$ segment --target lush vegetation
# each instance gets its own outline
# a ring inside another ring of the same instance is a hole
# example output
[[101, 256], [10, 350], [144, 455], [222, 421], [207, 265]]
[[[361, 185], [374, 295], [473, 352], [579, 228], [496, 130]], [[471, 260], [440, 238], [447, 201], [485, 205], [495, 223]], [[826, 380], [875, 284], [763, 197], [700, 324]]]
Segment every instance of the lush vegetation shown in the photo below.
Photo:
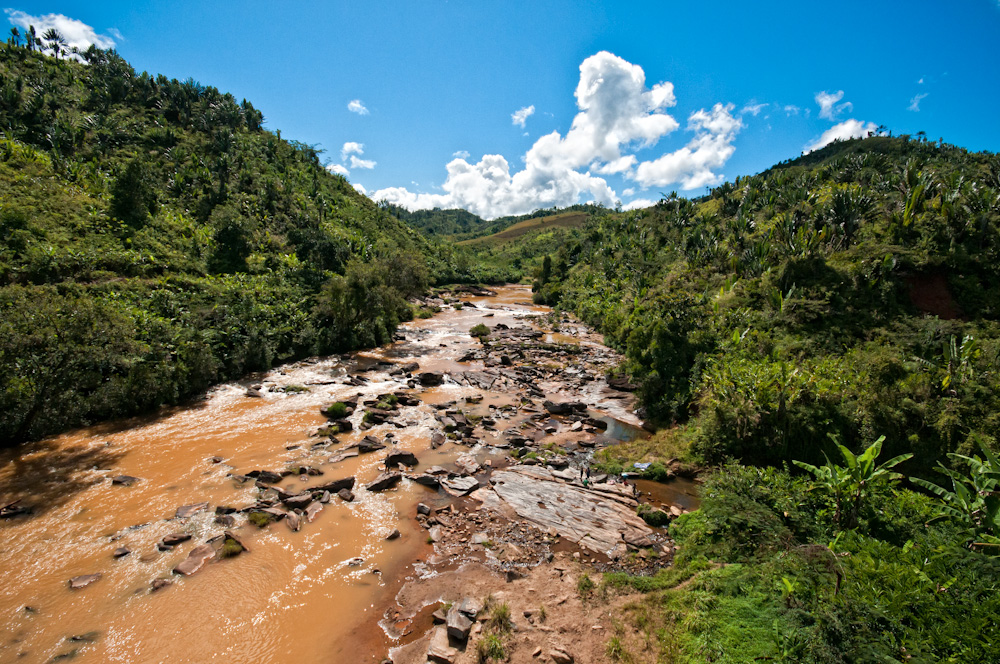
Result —
[[429, 283], [504, 279], [505, 274], [477, 270], [477, 263], [461, 249], [428, 241], [323, 168], [318, 150], [263, 129], [263, 115], [249, 103], [199, 83], [137, 73], [117, 54], [93, 48], [78, 56], [83, 63], [12, 44], [0, 47], [0, 444], [14, 443], [92, 421], [139, 412], [193, 396], [215, 382], [234, 378], [292, 358], [379, 344], [390, 339], [397, 323], [412, 316], [407, 298], [423, 291]]

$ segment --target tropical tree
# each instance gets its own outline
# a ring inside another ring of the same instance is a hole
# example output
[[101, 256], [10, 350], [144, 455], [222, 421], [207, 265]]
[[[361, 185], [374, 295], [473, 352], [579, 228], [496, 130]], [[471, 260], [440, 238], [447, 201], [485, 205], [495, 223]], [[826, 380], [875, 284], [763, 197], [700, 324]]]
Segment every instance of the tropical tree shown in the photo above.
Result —
[[847, 528], [856, 528], [861, 505], [872, 488], [883, 482], [893, 482], [904, 477], [890, 469], [911, 458], [913, 454], [900, 455], [876, 466], [875, 461], [880, 454], [885, 436], [881, 436], [858, 456], [843, 445], [835, 443], [847, 466], [837, 466], [827, 456], [827, 465], [820, 467], [796, 460], [792, 462], [811, 473], [816, 479], [815, 489], [823, 490], [833, 497], [836, 509], [835, 519], [840, 526]]
[[30, 24], [25, 34], [26, 47], [31, 51], [35, 51], [37, 46], [41, 44], [33, 25]]
[[13, 46], [19, 46], [21, 41], [21, 36], [20, 32], [16, 26], [11, 28], [8, 43]]
[[54, 28], [50, 28], [41, 36], [47, 43], [47, 47], [51, 50], [54, 57], [59, 58], [61, 53], [65, 53], [65, 48], [67, 44], [66, 40], [60, 32]]

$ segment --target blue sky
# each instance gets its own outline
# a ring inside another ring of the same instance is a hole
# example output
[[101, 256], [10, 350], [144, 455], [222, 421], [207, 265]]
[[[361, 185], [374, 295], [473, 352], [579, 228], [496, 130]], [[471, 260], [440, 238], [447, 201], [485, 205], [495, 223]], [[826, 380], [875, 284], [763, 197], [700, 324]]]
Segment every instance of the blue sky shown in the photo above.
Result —
[[247, 99], [264, 113], [267, 127], [286, 137], [326, 149], [323, 159], [366, 193], [410, 206], [464, 207], [488, 217], [592, 200], [638, 206], [674, 189], [691, 196], [736, 175], [755, 173], [834, 137], [862, 134], [881, 124], [898, 134], [919, 132], [974, 150], [1000, 151], [1000, 2], [993, 0], [810, 3], [806, 2], [522, 2], [518, 0], [331, 2], [106, 2], [25, 2], [8, 5], [5, 18], [12, 24], [32, 21], [38, 28], [52, 22], [71, 38], [114, 46], [136, 69], [196, 80]]

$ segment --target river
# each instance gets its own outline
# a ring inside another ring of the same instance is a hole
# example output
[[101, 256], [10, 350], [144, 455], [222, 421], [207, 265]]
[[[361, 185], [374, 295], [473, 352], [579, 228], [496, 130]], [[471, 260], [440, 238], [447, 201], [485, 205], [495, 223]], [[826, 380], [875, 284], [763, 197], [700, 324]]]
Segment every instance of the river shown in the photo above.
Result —
[[[549, 314], [549, 309], [531, 304], [528, 288], [508, 285], [494, 297], [463, 297], [464, 308], [447, 306], [431, 319], [410, 321], [401, 329], [405, 339], [381, 349], [299, 362], [212, 389], [200, 402], [146, 417], [87, 428], [6, 452], [0, 460], [0, 496], [4, 504], [20, 498], [33, 509], [32, 515], [0, 522], [0, 661], [47, 662], [74, 654], [80, 662], [377, 662], [394, 643], [379, 624], [402, 580], [413, 576], [433, 549], [412, 517], [417, 501], [446, 500], [426, 486], [405, 479], [394, 491], [372, 493], [359, 488], [379, 474], [385, 454], [364, 454], [330, 464], [331, 450], [315, 432], [326, 421], [319, 409], [331, 402], [360, 395], [363, 399], [407, 388], [406, 377], [391, 376], [385, 363], [419, 362], [421, 371], [461, 372], [483, 367], [481, 362], [458, 361], [480, 345], [467, 331], [476, 324], [516, 326]], [[260, 529], [240, 519], [237, 531], [251, 552], [210, 563], [189, 578], [170, 572], [195, 546], [222, 532], [214, 511], [217, 506], [245, 507], [258, 500], [255, 485], [232, 478], [255, 469], [274, 470], [304, 466], [323, 471], [322, 477], [288, 477], [280, 487], [289, 492], [349, 476], [358, 478], [353, 503], [333, 498], [314, 521], [295, 533], [282, 522]], [[399, 447], [417, 453], [422, 467], [449, 464], [468, 447], [448, 443], [432, 451], [431, 434], [440, 428], [435, 404], [483, 395], [482, 402], [466, 407], [466, 414], [495, 415], [516, 407], [514, 395], [447, 382], [436, 388], [411, 390], [423, 403], [401, 410], [404, 429], [386, 424], [362, 432], [361, 408], [352, 418], [356, 430], [337, 437], [342, 444], [356, 442], [363, 436], [392, 434]], [[616, 421], [636, 424], [628, 399], [607, 397], [606, 386], [585, 382], [576, 396]], [[597, 337], [553, 332], [549, 326], [549, 343], [588, 343], [610, 361], [614, 359]], [[192, 534], [192, 540], [162, 553], [156, 546], [164, 536], [177, 532]], [[177, 507], [205, 501], [211, 507], [188, 518], [174, 518]], [[84, 589], [70, 590], [70, 578], [97, 573], [102, 577]], [[486, 445], [475, 450], [480, 461], [504, 456]], [[124, 475], [140, 478], [131, 486], [115, 485], [111, 478]], [[170, 578], [171, 586], [152, 592], [152, 582]], [[250, 385], [261, 385], [262, 398], [247, 397]], [[370, 382], [359, 386], [346, 383], [358, 374]], [[120, 546], [132, 551], [117, 560], [111, 555]], [[399, 539], [385, 540], [394, 529], [401, 531]]]

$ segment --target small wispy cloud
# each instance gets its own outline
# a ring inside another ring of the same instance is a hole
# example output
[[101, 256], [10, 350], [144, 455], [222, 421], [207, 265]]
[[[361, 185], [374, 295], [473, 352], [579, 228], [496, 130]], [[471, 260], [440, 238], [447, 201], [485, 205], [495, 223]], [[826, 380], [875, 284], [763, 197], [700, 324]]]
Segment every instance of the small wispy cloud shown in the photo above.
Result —
[[741, 109], [740, 113], [741, 115], [750, 114], [755, 117], [758, 116], [761, 111], [770, 104], [764, 103], [754, 103], [752, 102], [747, 104]]
[[919, 93], [910, 99], [910, 101], [907, 110], [914, 112], [920, 112], [920, 103], [923, 99], [927, 97], [929, 93]]
[[369, 111], [360, 99], [354, 99], [348, 103], [347, 107], [350, 112], [356, 113], [360, 115], [368, 115]]
[[525, 127], [527, 118], [534, 114], [535, 110], [534, 105], [524, 107], [511, 114], [512, 124]]
[[453, 153], [452, 156], [456, 158], [463, 159], [467, 159], [470, 157], [470, 153], [465, 150], [460, 150]]

